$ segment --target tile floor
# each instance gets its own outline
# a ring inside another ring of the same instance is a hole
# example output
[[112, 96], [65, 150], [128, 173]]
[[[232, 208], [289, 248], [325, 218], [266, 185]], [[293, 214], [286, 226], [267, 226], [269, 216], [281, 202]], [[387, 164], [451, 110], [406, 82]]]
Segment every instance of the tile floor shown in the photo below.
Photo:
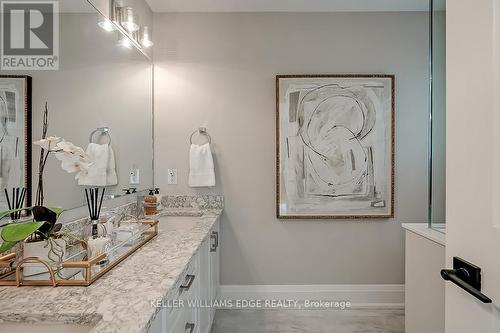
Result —
[[404, 310], [377, 310], [351, 309], [349, 310], [218, 310], [211, 333], [404, 333]]

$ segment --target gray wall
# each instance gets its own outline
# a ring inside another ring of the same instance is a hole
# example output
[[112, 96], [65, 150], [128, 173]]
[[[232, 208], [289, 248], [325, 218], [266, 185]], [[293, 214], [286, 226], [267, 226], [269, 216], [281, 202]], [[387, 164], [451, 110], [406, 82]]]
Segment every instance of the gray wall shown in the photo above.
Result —
[[[425, 222], [427, 211], [427, 172], [428, 42], [427, 15], [423, 13], [344, 13], [314, 14], [250, 13], [246, 14], [159, 14], [155, 17], [155, 180], [165, 193], [224, 193], [227, 205], [222, 219], [222, 284], [404, 284], [404, 236], [400, 222]], [[302, 73], [394, 73], [396, 77], [396, 144], [395, 219], [335, 221], [278, 221], [275, 216], [275, 74], [301, 74]], [[187, 187], [189, 134], [201, 125], [206, 125], [213, 138], [213, 147], [216, 160], [217, 185], [215, 189], [194, 190]], [[167, 185], [167, 168], [178, 168], [179, 185]]]

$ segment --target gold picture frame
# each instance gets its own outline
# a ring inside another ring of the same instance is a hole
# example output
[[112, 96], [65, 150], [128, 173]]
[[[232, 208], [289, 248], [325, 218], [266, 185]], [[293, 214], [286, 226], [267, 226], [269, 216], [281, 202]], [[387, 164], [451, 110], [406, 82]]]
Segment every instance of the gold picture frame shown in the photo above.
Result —
[[[276, 75], [276, 218], [284, 219], [373, 219], [394, 217], [394, 204], [395, 86], [395, 74], [309, 74], [307, 75]], [[348, 146], [355, 137], [359, 145], [349, 150], [351, 162], [346, 156], [346, 152], [339, 148], [332, 152], [331, 144], [324, 144], [323, 148], [336, 156], [335, 158], [316, 151], [311, 142], [320, 142], [327, 137], [331, 142], [341, 139], [339, 147]], [[359, 123], [359, 118], [364, 122], [354, 130], [346, 126], [331, 125], [333, 121], [343, 122], [339, 117], [347, 118], [354, 123]], [[335, 177], [321, 177], [335, 175], [329, 168], [331, 163], [341, 170], [338, 178], [349, 179], [353, 183], [335, 183]], [[358, 116], [346, 117], [348, 107], [357, 112]], [[303, 128], [307, 120], [307, 133], [314, 130], [315, 136], [312, 140]], [[383, 136], [383, 147], [371, 147]], [[314, 126], [310, 125], [313, 113], [317, 119], [321, 113], [322, 119], [316, 120]], [[352, 169], [345, 173], [343, 167], [350, 163]], [[342, 202], [347, 209], [335, 211], [335, 207], [341, 207]], [[332, 137], [331, 132], [335, 129], [339, 138]], [[361, 166], [356, 171], [354, 166], [359, 160]], [[282, 154], [286, 149], [287, 155], [284, 162]], [[288, 107], [288, 110], [280, 112], [280, 107]], [[314, 111], [307, 110], [311, 105], [315, 107]], [[290, 125], [285, 129], [281, 128], [283, 124]], [[318, 165], [319, 172], [315, 169], [314, 162]], [[341, 112], [337, 116], [330, 112]], [[283, 176], [285, 166], [288, 172]], [[315, 160], [310, 160], [311, 153]], [[376, 139], [370, 138], [378, 134]], [[369, 127], [365, 124], [370, 120]], [[332, 161], [337, 159], [343, 162]], [[357, 202], [360, 208], [356, 209]]]

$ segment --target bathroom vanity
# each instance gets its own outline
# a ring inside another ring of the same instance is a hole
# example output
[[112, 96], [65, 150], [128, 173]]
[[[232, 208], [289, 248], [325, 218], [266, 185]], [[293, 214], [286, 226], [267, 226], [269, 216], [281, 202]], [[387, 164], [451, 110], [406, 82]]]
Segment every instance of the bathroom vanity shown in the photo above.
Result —
[[211, 324], [214, 317], [215, 309], [208, 307], [195, 307], [187, 303], [202, 300], [206, 305], [215, 299], [219, 282], [219, 257], [220, 253], [219, 230], [219, 219], [222, 209], [208, 209], [202, 211], [202, 216], [164, 216], [160, 218], [160, 230], [159, 235], [89, 287], [0, 287], [0, 298], [4, 300], [0, 309], [0, 321], [2, 329], [12, 333], [25, 332], [36, 327], [36, 332], [81, 332], [160, 333], [210, 332]]
[[[183, 333], [188, 332], [209, 333], [215, 314], [215, 308], [211, 306], [216, 299], [217, 291], [219, 284], [220, 245], [219, 236], [219, 222], [216, 220], [208, 232], [206, 237], [193, 255], [188, 263], [165, 298], [156, 300], [154, 306], [160, 308], [149, 328], [148, 333]], [[167, 220], [177, 220], [178, 224], [193, 224], [198, 228], [195, 217], [168, 217]], [[168, 221], [164, 221], [165, 231], [172, 226]]]

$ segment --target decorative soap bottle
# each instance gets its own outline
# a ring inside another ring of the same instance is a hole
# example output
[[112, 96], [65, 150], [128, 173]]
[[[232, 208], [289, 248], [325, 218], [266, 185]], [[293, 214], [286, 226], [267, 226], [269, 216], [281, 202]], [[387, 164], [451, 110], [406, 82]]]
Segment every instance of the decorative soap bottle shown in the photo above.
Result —
[[154, 191], [156, 190], [153, 189], [149, 190], [149, 195], [145, 197], [144, 202], [144, 213], [147, 217], [149, 215], [153, 215], [157, 214], [157, 208], [158, 204], [157, 202], [157, 198], [155, 195]]

